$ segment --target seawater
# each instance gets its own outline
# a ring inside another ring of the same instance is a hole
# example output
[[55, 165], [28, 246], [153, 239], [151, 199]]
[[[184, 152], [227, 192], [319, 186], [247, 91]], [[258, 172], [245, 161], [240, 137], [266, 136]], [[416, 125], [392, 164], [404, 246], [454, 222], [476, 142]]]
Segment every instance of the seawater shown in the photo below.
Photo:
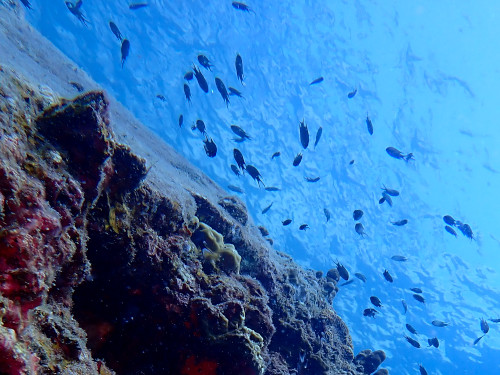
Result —
[[[27, 20], [135, 114], [137, 118], [223, 187], [235, 184], [245, 191], [241, 195], [256, 223], [268, 227], [276, 249], [291, 254], [302, 266], [327, 272], [338, 258], [352, 274], [362, 272], [367, 278], [365, 285], [359, 280], [340, 289], [333, 306], [350, 328], [356, 353], [365, 348], [382, 349], [389, 355], [384, 365], [393, 374], [418, 374], [418, 362], [424, 365], [429, 374], [500, 374], [500, 325], [490, 322], [490, 332], [474, 347], [472, 341], [481, 335], [480, 318], [500, 318], [500, 219], [500, 137], [499, 122], [500, 50], [496, 47], [500, 33], [500, 6], [484, 0], [471, 1], [295, 1], [247, 2], [255, 13], [236, 11], [229, 1], [149, 1], [148, 7], [131, 11], [126, 1], [84, 1], [81, 10], [90, 23], [86, 28], [68, 10], [64, 1], [31, 1], [34, 10], [27, 11]], [[211, 89], [207, 95], [191, 81], [192, 103], [186, 101], [183, 91], [184, 77], [200, 53], [206, 55], [214, 65], [212, 73], [202, 69]], [[241, 150], [247, 162], [259, 168], [264, 184], [281, 188], [278, 192], [265, 192], [248, 175], [236, 177], [231, 170], [233, 147]], [[442, 216], [448, 214], [472, 226], [475, 240], [446, 233]], [[219, 150], [215, 158], [208, 158], [203, 149], [203, 136], [189, 128], [198, 119], [202, 119]], [[244, 99], [233, 97], [227, 109], [214, 84], [215, 76], [244, 93]], [[299, 123], [304, 118], [312, 138], [299, 167], [292, 167], [293, 157], [303, 149], [299, 140]], [[122, 69], [119, 43], [108, 27], [112, 20], [131, 44], [130, 54]], [[361, 316], [373, 294], [381, 299], [383, 306], [375, 319]], [[406, 162], [389, 157], [384, 149], [389, 146], [414, 154], [415, 161]], [[393, 207], [378, 203], [383, 185], [401, 191], [393, 200]], [[235, 144], [229, 125], [239, 124], [253, 139]], [[355, 233], [352, 211], [362, 209], [365, 238]], [[243, 57], [245, 75], [244, 86], [237, 80], [234, 62], [237, 53]], [[412, 298], [411, 287], [422, 287], [425, 305]], [[420, 349], [412, 348], [403, 335], [413, 336], [424, 346]], [[427, 338], [438, 336], [440, 348], [427, 348]], [[364, 120], [368, 114], [374, 125], [374, 135], [369, 134]], [[395, 277], [393, 285], [385, 281], [381, 273], [386, 269]], [[390, 222], [406, 218], [410, 221], [405, 227], [394, 227]], [[435, 318], [451, 324], [439, 329], [430, 324]], [[320, 125], [323, 129], [322, 138], [314, 149], [314, 137]], [[420, 333], [415, 337], [405, 330], [408, 322]], [[408, 262], [394, 262], [392, 255], [405, 255]], [[323, 75], [324, 82], [310, 87], [309, 82]], [[321, 177], [317, 183], [305, 182], [305, 177]], [[324, 207], [331, 211], [332, 219], [326, 223]], [[409, 313], [404, 315], [401, 300], [408, 302]], [[185, 117], [182, 129], [177, 125], [180, 113]], [[299, 225], [307, 223], [311, 229], [299, 232]], [[273, 202], [272, 208], [263, 216], [261, 210]], [[292, 224], [285, 227], [280, 223], [290, 217]], [[358, 93], [350, 100], [347, 95], [356, 88]], [[166, 98], [166, 103], [155, 97], [159, 94]], [[282, 155], [270, 160], [276, 150]]]

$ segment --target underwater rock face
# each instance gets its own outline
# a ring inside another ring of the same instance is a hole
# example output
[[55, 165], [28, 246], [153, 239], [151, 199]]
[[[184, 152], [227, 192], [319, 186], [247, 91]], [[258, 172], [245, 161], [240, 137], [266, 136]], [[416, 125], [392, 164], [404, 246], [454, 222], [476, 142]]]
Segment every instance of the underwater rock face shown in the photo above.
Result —
[[[136, 155], [146, 130], [138, 127], [128, 146], [118, 141], [124, 125], [115, 119], [126, 119], [129, 115], [100, 91], [89, 91], [73, 99], [59, 99], [60, 86], [68, 74], [77, 74], [71, 63], [15, 15], [14, 11], [1, 5], [0, 46], [13, 35], [25, 46], [19, 54], [25, 54], [26, 65], [6, 66], [20, 61], [0, 56], [0, 374], [60, 373], [65, 374], [281, 374], [371, 374], [385, 358], [383, 352], [362, 351], [355, 359], [348, 328], [332, 308], [338, 274], [331, 278], [316, 277], [316, 272], [302, 269], [288, 256], [272, 249], [262, 237], [238, 198], [230, 196], [157, 139], [146, 146], [159, 148], [166, 161], [148, 169], [146, 160]], [[43, 54], [58, 56], [68, 69], [49, 69]], [[37, 76], [53, 83], [53, 89], [36, 83]], [[37, 50], [37, 59], [28, 54]]]

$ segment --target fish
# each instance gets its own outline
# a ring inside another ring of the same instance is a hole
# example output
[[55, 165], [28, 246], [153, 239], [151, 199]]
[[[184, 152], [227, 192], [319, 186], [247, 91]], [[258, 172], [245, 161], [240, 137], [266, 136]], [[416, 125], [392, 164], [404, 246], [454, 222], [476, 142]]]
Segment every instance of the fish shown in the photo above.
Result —
[[382, 306], [381, 302], [379, 298], [375, 296], [371, 296], [370, 299], [371, 303], [375, 306], [378, 307], [382, 307]]
[[247, 12], [251, 12], [255, 14], [255, 12], [245, 4], [241, 2], [233, 1], [232, 4], [233, 8]]
[[359, 273], [355, 273], [354, 275], [363, 282], [365, 283], [367, 280], [365, 276], [361, 273], [357, 272]]
[[366, 234], [364, 230], [364, 227], [362, 223], [356, 223], [355, 226], [355, 230], [360, 236], [364, 237]]
[[446, 231], [452, 235], [456, 237], [457, 237], [457, 234], [455, 230], [450, 226], [446, 225], [445, 228]]
[[285, 226], [289, 226], [287, 225], [291, 224], [292, 220], [290, 219], [284, 219], [286, 220], [282, 221], [282, 225]]
[[245, 169], [254, 180], [258, 182], [259, 188], [261, 182], [264, 186], [264, 184], [262, 181], [260, 173], [255, 167], [251, 165], [247, 165]]
[[383, 273], [384, 278], [388, 281], [388, 282], [393, 283], [393, 278], [388, 271], [389, 270], [385, 270]]
[[363, 316], [368, 317], [376, 318], [375, 317], [375, 315], [380, 312], [372, 308], [368, 308], [363, 311]]
[[362, 217], [364, 213], [362, 210], [358, 209], [357, 209], [353, 211], [353, 219], [356, 221], [360, 220]]
[[416, 348], [420, 348], [421, 347], [419, 342], [405, 335], [406, 336], [404, 336], [409, 343]]
[[327, 223], [330, 220], [331, 216], [331, 215], [330, 211], [326, 208], [325, 207], [323, 211], [326, 218]]
[[251, 139], [251, 137], [240, 127], [236, 125], [231, 125], [230, 127], [233, 132], [240, 137], [244, 139]]
[[368, 114], [366, 118], [366, 123], [368, 131], [370, 135], [373, 135], [373, 126], [372, 122], [369, 117]]
[[302, 153], [300, 153], [296, 155], [293, 161], [293, 166], [297, 166], [301, 163], [302, 159]]
[[347, 96], [348, 96], [349, 99], [351, 99], [356, 95], [357, 91], [357, 89], [352, 90], [354, 91], [349, 92]]
[[429, 347], [431, 346], [435, 346], [433, 347], [437, 348], [439, 347], [439, 339], [438, 341], [437, 337], [433, 337], [435, 338], [428, 338], [428, 341]]
[[433, 325], [437, 327], [445, 327], [449, 325], [450, 324], [439, 320], [433, 320], [432, 322], [432, 326]]
[[381, 189], [384, 191], [382, 192], [387, 194], [387, 195], [395, 197], [400, 195], [399, 191], [398, 191], [394, 189], [388, 188], [384, 185]]
[[341, 277], [345, 280], [349, 280], [349, 274], [346, 268], [342, 264], [337, 261], [336, 262], [336, 267], [339, 273], [340, 277]]
[[182, 127], [183, 123], [183, 116], [182, 113], [179, 117], [178, 122], [179, 127]]
[[309, 229], [309, 228], [308, 224], [301, 224], [299, 228], [299, 230], [303, 230], [304, 231], [308, 229]]
[[414, 299], [422, 303], [425, 303], [425, 301], [424, 297], [419, 294], [413, 294]]
[[320, 180], [320, 177], [316, 177], [312, 178], [308, 177], [305, 177], [305, 179], [307, 182], [311, 182], [312, 183], [316, 182]]
[[350, 280], [349, 280], [339, 285], [342, 286], [340, 287], [348, 285], [354, 282], [356, 280], [352, 279]]
[[489, 321], [496, 323], [500, 323], [500, 318], [493, 318], [488, 320], [491, 320]]
[[300, 140], [302, 145], [304, 149], [308, 149], [307, 148], [309, 144], [309, 132], [304, 120], [302, 120], [299, 124]]
[[212, 138], [208, 139], [208, 137], [203, 141], [204, 143], [204, 149], [207, 155], [207, 156], [212, 157], [212, 158], [216, 156], [217, 151], [217, 147], [215, 143]]
[[415, 293], [421, 294], [423, 293], [422, 289], [414, 287], [415, 288], [411, 288], [409, 289]]
[[195, 74], [191, 71], [189, 71], [185, 73], [184, 78], [185, 80], [190, 81], [193, 79], [194, 75]]
[[401, 301], [404, 311], [404, 314], [406, 314], [408, 310], [408, 307], [406, 302], [404, 299], [402, 300]]
[[428, 375], [428, 374], [425, 368], [420, 364], [419, 363], [419, 367], [420, 375]]
[[261, 212], [262, 214], [266, 214], [269, 211], [273, 204], [273, 202], [270, 203], [272, 204], [270, 204], [264, 208]]
[[274, 153], [273, 154], [271, 157], [271, 159], [275, 159], [273, 158], [278, 157], [282, 154], [278, 151]]
[[191, 101], [191, 93], [190, 88], [188, 84], [184, 83], [183, 89], [184, 89], [185, 96], [188, 102], [190, 103]]
[[233, 172], [236, 176], [240, 176], [240, 172], [237, 166], [233, 164], [231, 164], [230, 167]]
[[480, 323], [481, 329], [484, 334], [487, 334], [489, 331], [489, 326], [485, 319], [482, 318]]
[[74, 5], [71, 1], [65, 1], [65, 3], [69, 11], [78, 18], [79, 22], [80, 20], [84, 26], [88, 27], [87, 21], [88, 23], [88, 21], [83, 14], [80, 9], [83, 3], [83, 1], [82, 0], [78, 0]]
[[403, 226], [407, 224], [408, 222], [408, 220], [407, 219], [403, 219], [398, 221], [392, 222], [390, 223], [394, 225], [395, 226]]
[[320, 77], [319, 77], [313, 80], [309, 85], [312, 85], [321, 83], [324, 79], [322, 76]]
[[123, 39], [122, 35], [117, 26], [114, 22], [110, 21], [109, 24], [111, 30], [117, 39], [121, 42]]
[[462, 233], [463, 235], [472, 240], [475, 239], [471, 228], [468, 224], [464, 224], [459, 221], [456, 222], [457, 227]]
[[393, 147], [388, 147], [387, 146], [386, 151], [391, 157], [398, 159], [401, 159], [406, 161], [407, 162], [410, 160], [414, 160], [413, 153], [406, 154], [406, 155], [397, 149]]
[[238, 80], [239, 79], [241, 83], [242, 85], [243, 83], [244, 78], [243, 67], [243, 62], [241, 57], [238, 53], [235, 60], [235, 66]]
[[31, 10], [32, 8], [32, 7], [29, 0], [21, 0], [22, 3], [26, 8]]
[[208, 93], [209, 89], [208, 88], [208, 84], [205, 78], [199, 69], [197, 69], [197, 67], [193, 65], [194, 75], [201, 89], [206, 93]]
[[242, 171], [242, 173], [245, 169], [245, 162], [242, 154], [237, 148], [233, 149], [233, 155], [236, 162], [238, 166]]
[[475, 345], [485, 336], [483, 335], [474, 340], [473, 345]]
[[73, 87], [79, 92], [83, 92], [84, 91], [84, 87], [80, 84], [78, 82], [70, 81], [69, 84]]
[[451, 226], [455, 226], [455, 220], [452, 216], [448, 215], [444, 215], [446, 216], [443, 216], [443, 220], [446, 224]]
[[156, 97], [157, 98], [162, 101], [164, 102], [168, 101], [166, 99], [163, 95], [159, 94], [157, 94]]
[[243, 98], [243, 97], [242, 93], [238, 90], [232, 87], [228, 87], [230, 97], [231, 96], [235, 96]]
[[[382, 204], [384, 201], [388, 203], [391, 208], [393, 204], [392, 202], [392, 198], [387, 193], [383, 192], [382, 195], [381, 201], [383, 198]], [[379, 199], [379, 204], [381, 204], [380, 200]]]
[[322, 135], [322, 131], [323, 131], [322, 127], [319, 127], [316, 134], [314, 146], [316, 148], [317, 145]]
[[216, 77], [215, 80], [216, 86], [223, 99], [227, 107], [230, 103], [229, 98], [229, 95], [223, 82], [220, 78]]
[[231, 190], [238, 193], [244, 193], [244, 191], [240, 188], [236, 186], [232, 185], [228, 185], [227, 188]]
[[210, 63], [209, 59], [204, 55], [201, 54], [197, 56], [198, 61], [200, 64], [201, 65], [208, 70], [211, 71], [211, 67], [214, 65], [210, 64]]
[[270, 192], [274, 192], [282, 190], [281, 189], [277, 187], [269, 186], [270, 187], [265, 187], [265, 190]]
[[130, 47], [130, 43], [129, 40], [125, 39], [123, 39], [121, 46], [121, 65], [123, 69], [123, 67], [125, 62], [129, 54]]
[[195, 124], [190, 128], [193, 130], [197, 129], [204, 135], [206, 135], [206, 126], [204, 122], [202, 120], [198, 119]]
[[349, 163], [349, 165], [353, 165], [355, 161], [356, 160], [351, 160]]
[[133, 3], [129, 5], [129, 9], [134, 10], [140, 9], [148, 6], [148, 3]]
[[404, 262], [408, 260], [409, 259], [405, 256], [399, 255], [395, 255], [391, 257], [392, 260], [400, 262]]
[[415, 328], [409, 324], [406, 324], [406, 327], [409, 332], [416, 335], [418, 334]]
[[269, 238], [266, 238], [266, 242], [267, 240], [272, 247], [274, 243], [273, 239]]

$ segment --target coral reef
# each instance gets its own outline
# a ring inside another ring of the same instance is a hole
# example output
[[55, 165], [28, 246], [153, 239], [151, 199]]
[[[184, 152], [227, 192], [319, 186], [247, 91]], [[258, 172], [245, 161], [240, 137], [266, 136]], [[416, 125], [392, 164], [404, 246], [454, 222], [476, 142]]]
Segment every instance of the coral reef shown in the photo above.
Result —
[[[100, 91], [89, 91], [73, 99], [58, 99], [60, 95], [22, 75], [36, 70], [8, 67], [0, 60], [0, 278], [0, 373], [4, 374], [237, 374], [300, 375], [335, 374], [361, 375], [373, 373], [386, 357], [381, 351], [363, 351], [355, 358], [348, 328], [331, 307], [337, 290], [338, 272], [331, 271], [326, 278], [316, 272], [299, 267], [290, 257], [271, 248], [247, 214], [244, 204], [238, 198], [230, 196], [168, 147], [154, 138], [144, 141], [147, 131], [138, 125], [125, 129], [138, 134], [125, 145], [126, 137], [118, 135], [127, 123], [127, 113]], [[21, 35], [14, 32], [25, 24], [6, 10], [3, 27], [9, 30], [26, 44], [37, 43], [36, 48], [65, 60], [31, 29], [26, 28]], [[140, 140], [163, 156], [163, 162], [148, 169], [145, 160], [135, 154], [142, 148]], [[44, 80], [59, 83], [56, 74], [65, 75], [62, 70], [42, 74]], [[29, 61], [44, 72], [46, 68], [31, 56]], [[74, 75], [77, 70], [65, 67]]]

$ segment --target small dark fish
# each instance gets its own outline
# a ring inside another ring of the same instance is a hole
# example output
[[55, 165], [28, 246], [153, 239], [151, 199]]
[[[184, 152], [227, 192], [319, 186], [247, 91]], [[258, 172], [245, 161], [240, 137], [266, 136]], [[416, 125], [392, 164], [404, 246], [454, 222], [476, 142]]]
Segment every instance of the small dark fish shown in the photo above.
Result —
[[451, 227], [447, 225], [446, 224], [445, 229], [446, 231], [456, 237], [457, 237], [457, 234], [455, 230]]
[[[387, 193], [383, 192], [382, 195], [382, 199], [388, 203], [391, 208], [393, 204], [392, 202], [392, 198]], [[379, 202], [380, 204], [380, 201]]]
[[262, 226], [258, 226], [259, 231], [260, 231], [262, 236], [265, 237], [269, 235], [269, 231], [264, 227]]
[[400, 262], [404, 262], [408, 260], [409, 259], [405, 256], [399, 255], [395, 255], [391, 257], [392, 260]]
[[299, 230], [301, 230], [305, 231], [305, 230], [309, 229], [309, 228], [308, 224], [302, 224], [301, 226], [300, 224]]
[[266, 187], [265, 190], [270, 192], [274, 192], [282, 190], [280, 188], [269, 186], [271, 187]]
[[387, 146], [386, 151], [391, 157], [398, 159], [401, 159], [406, 161], [407, 162], [414, 159], [413, 156], [413, 154], [411, 153], [405, 155], [400, 151], [397, 149], [393, 147], [388, 147]]
[[475, 340], [474, 339], [473, 345], [475, 345], [485, 336], [483, 335], [479, 337]]
[[65, 1], [65, 3], [69, 11], [74, 15], [86, 26], [88, 26], [87, 22], [89, 21], [85, 18], [80, 9], [83, 3], [83, 1], [82, 0], [78, 0], [74, 5], [71, 1]]
[[342, 286], [340, 287], [348, 285], [354, 282], [356, 280], [352, 279], [350, 280], [349, 280], [339, 285]]
[[376, 318], [375, 317], [375, 315], [380, 312], [372, 308], [368, 308], [363, 311], [363, 316], [368, 317]]
[[207, 155], [207, 156], [212, 157], [212, 158], [216, 156], [217, 151], [217, 147], [212, 138], [210, 140], [207, 138], [205, 138], [204, 143], [204, 149]]
[[401, 301], [404, 311], [404, 314], [406, 314], [408, 310], [408, 307], [406, 302], [404, 299], [402, 300]]
[[366, 234], [364, 230], [364, 227], [362, 223], [356, 223], [355, 226], [355, 230], [360, 236], [364, 237]]
[[240, 176], [240, 172], [238, 168], [238, 167], [233, 164], [231, 164], [230, 167], [233, 172], [236, 176]]
[[242, 93], [238, 90], [232, 87], [228, 87], [230, 97], [231, 96], [235, 96], [243, 98]]
[[185, 80], [190, 81], [193, 79], [194, 75], [195, 74], [191, 71], [187, 71], [189, 72], [185, 73], [184, 78]]
[[296, 155], [293, 161], [293, 166], [297, 166], [301, 163], [302, 157], [302, 153], [300, 153]]
[[244, 193], [244, 191], [240, 188], [236, 186], [232, 185], [228, 185], [227, 188], [231, 190], [238, 193]]
[[141, 9], [139, 8], [147, 7], [148, 5], [148, 3], [133, 3], [129, 5], [129, 9], [134, 10]]
[[237, 9], [238, 10], [246, 11], [247, 12], [251, 12], [255, 13], [253, 10], [248, 7], [248, 5], [244, 4], [245, 3], [233, 1], [232, 4], [233, 8]]
[[370, 299], [371, 303], [375, 306], [378, 307], [382, 307], [382, 306], [381, 302], [379, 298], [375, 296], [371, 296]]
[[359, 279], [365, 283], [367, 280], [365, 276], [361, 273], [355, 273], [354, 275]]
[[208, 88], [208, 84], [205, 78], [199, 69], [197, 69], [197, 67], [193, 65], [194, 74], [201, 89], [206, 93], [208, 93], [209, 89]]
[[392, 189], [388, 188], [384, 185], [382, 189], [384, 194], [385, 192], [386, 194], [395, 197], [400, 195], [399, 191]]
[[69, 84], [73, 87], [79, 92], [83, 92], [84, 91], [84, 87], [80, 84], [76, 82], [72, 81], [70, 81]]
[[162, 95], [161, 94], [157, 94], [156, 97], [157, 98], [162, 101], [165, 102], [166, 102], [166, 98]]
[[500, 318], [493, 318], [488, 320], [491, 320], [489, 321], [496, 323], [500, 323]]
[[251, 139], [251, 137], [240, 127], [236, 125], [231, 125], [230, 127], [233, 132], [240, 137], [244, 139]]
[[302, 120], [299, 124], [300, 140], [302, 145], [304, 149], [308, 149], [307, 148], [309, 144], [309, 132], [304, 120]]
[[209, 59], [205, 56], [201, 54], [197, 56], [198, 61], [200, 64], [201, 65], [208, 70], [211, 71], [211, 67], [214, 65], [210, 64], [210, 63]]
[[450, 324], [439, 320], [433, 320], [432, 322], [432, 326], [433, 325], [437, 327], [445, 327], [449, 325]]
[[395, 226], [403, 226], [407, 224], [408, 222], [408, 220], [407, 219], [403, 219], [398, 221], [392, 222], [390, 223], [394, 225]]
[[428, 341], [429, 347], [431, 346], [435, 346], [433, 347], [437, 348], [439, 347], [439, 339], [438, 341], [437, 337], [433, 337], [435, 338], [428, 338]]
[[275, 159], [273, 158], [278, 157], [282, 154], [279, 152], [280, 151], [276, 152], [272, 155], [271, 159]]
[[419, 294], [413, 294], [414, 299], [422, 303], [425, 303], [425, 301], [424, 297]]
[[125, 62], [129, 54], [130, 47], [130, 43], [129, 40], [125, 39], [123, 39], [121, 46], [121, 64], [123, 69], [123, 67]]
[[413, 346], [416, 348], [420, 348], [421, 347], [418, 341], [415, 340], [405, 335], [406, 340]]
[[190, 88], [188, 84], [184, 83], [183, 89], [184, 89], [185, 96], [188, 102], [191, 102], [191, 93]]
[[320, 180], [320, 177], [316, 177], [312, 178], [308, 177], [305, 177], [305, 180], [308, 182], [312, 182], [312, 183], [316, 182]]
[[336, 263], [336, 267], [339, 273], [340, 277], [341, 277], [345, 280], [349, 280], [349, 274], [346, 268], [342, 264], [337, 261]]
[[21, 1], [26, 8], [28, 9], [32, 9], [31, 5], [29, 0], [21, 0]]
[[373, 126], [372, 122], [369, 117], [368, 114], [366, 118], [366, 123], [368, 131], [370, 135], [373, 135]]
[[198, 119], [195, 124], [195, 125], [192, 126], [191, 129], [194, 130], [198, 129], [200, 132], [206, 136], [206, 126], [204, 122], [202, 120]]
[[463, 235], [472, 240], [475, 239], [471, 228], [468, 224], [464, 224], [458, 221], [456, 221], [457, 227], [462, 233]]
[[409, 324], [406, 324], [406, 327], [409, 332], [416, 335], [418, 334], [415, 328]]
[[309, 84], [312, 85], [320, 83], [325, 79], [321, 76], [322, 77], [319, 77], [314, 80]]
[[243, 171], [245, 170], [245, 162], [242, 154], [237, 148], [233, 149], [233, 155], [236, 162], [239, 168]]
[[409, 289], [415, 293], [421, 294], [423, 293], [422, 289], [414, 287], [415, 288], [411, 288]]
[[348, 93], [348, 95], [347, 95], [349, 99], [351, 99], [356, 95], [357, 91], [357, 89], [354, 90]]
[[273, 204], [273, 201], [272, 203], [268, 205], [268, 206], [263, 209], [261, 213], [264, 214], [265, 214], [269, 211]]
[[235, 65], [237, 76], [237, 77], [243, 85], [244, 74], [243, 73], [243, 62], [241, 57], [238, 53], [235, 60]]
[[330, 220], [331, 216], [331, 215], [328, 209], [326, 208], [324, 208], [324, 214], [326, 218], [327, 223]]
[[425, 368], [420, 364], [419, 365], [419, 370], [421, 375], [428, 375], [428, 374]]
[[484, 334], [487, 334], [489, 331], [489, 326], [487, 322], [482, 318], [480, 323], [481, 329]]
[[383, 274], [384, 277], [388, 282], [393, 283], [393, 279], [389, 272], [387, 271], [389, 270], [385, 270]]
[[118, 28], [114, 22], [110, 21], [109, 24], [111, 30], [117, 39], [121, 42], [123, 39], [122, 35]]
[[274, 243], [273, 239], [270, 238], [266, 238], [266, 242], [267, 240], [272, 247], [274, 244]]
[[216, 86], [223, 99], [226, 104], [226, 106], [228, 106], [230, 102], [229, 99], [229, 95], [223, 82], [220, 78], [216, 77], [215, 80]]
[[448, 225], [453, 226], [455, 225], [455, 219], [449, 215], [447, 215], [443, 216], [443, 218], [444, 222]]
[[353, 211], [353, 219], [356, 221], [360, 220], [362, 217], [364, 213], [362, 210], [357, 209]]
[[317, 145], [322, 135], [322, 131], [323, 131], [322, 127], [319, 127], [316, 134], [315, 142], [314, 147], [316, 148]]
[[247, 165], [246, 168], [246, 170], [254, 180], [258, 182], [259, 187], [260, 187], [260, 183], [264, 184], [261, 179], [262, 176], [261, 176], [259, 172], [255, 167], [251, 165]]
[[287, 225], [291, 224], [292, 220], [291, 219], [287, 219], [283, 221], [282, 220], [282, 225], [285, 226], [289, 226]]
[[182, 127], [183, 123], [183, 116], [182, 113], [179, 117], [178, 121], [179, 127]]

